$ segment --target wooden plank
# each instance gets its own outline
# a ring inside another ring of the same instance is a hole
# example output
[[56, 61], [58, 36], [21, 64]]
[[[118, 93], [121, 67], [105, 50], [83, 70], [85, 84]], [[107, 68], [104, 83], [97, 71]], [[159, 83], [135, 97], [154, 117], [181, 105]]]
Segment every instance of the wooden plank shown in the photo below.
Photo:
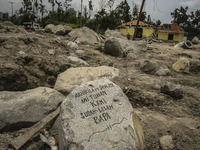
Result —
[[11, 143], [11, 144], [14, 148], [18, 150], [19, 149], [30, 139], [37, 133], [48, 123], [52, 120], [58, 115], [59, 115], [60, 111], [60, 107], [58, 107], [55, 111], [48, 115], [37, 123], [28, 129], [30, 130], [24, 134], [19, 136], [14, 140]]

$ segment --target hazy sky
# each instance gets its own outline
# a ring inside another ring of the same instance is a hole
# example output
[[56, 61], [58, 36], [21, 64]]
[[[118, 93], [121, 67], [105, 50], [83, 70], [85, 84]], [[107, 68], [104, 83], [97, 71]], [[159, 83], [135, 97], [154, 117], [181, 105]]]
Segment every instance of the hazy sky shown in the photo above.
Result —
[[[200, 9], [200, 0], [146, 0], [144, 10], [148, 13], [146, 14], [150, 14], [152, 19], [160, 19], [162, 23], [171, 23], [172, 18], [171, 17], [170, 13], [176, 8], [180, 8], [180, 6], [189, 6], [189, 11], [187, 12], [198, 10], [196, 9]], [[0, 11], [3, 12], [7, 12], [11, 13], [11, 3], [10, 5], [9, 1], [15, 2], [13, 6], [14, 6], [14, 11], [17, 11], [22, 5], [22, 0], [0, 0]], [[76, 10], [80, 10], [80, 4], [81, 0], [72, 0], [72, 8], [73, 6]], [[132, 4], [133, 2], [141, 6], [142, 0], [127, 0], [132, 10]], [[98, 9], [98, 2], [101, 0], [92, 0], [92, 2], [94, 5], [95, 9], [94, 10], [94, 14]], [[49, 0], [44, 0], [44, 2], [47, 6], [46, 7], [47, 11], [51, 9], [51, 5], [47, 2]], [[119, 4], [122, 0], [115, 0], [115, 6]], [[83, 0], [83, 4], [88, 6], [88, 0]], [[63, 0], [57, 0], [60, 1], [65, 1]]]

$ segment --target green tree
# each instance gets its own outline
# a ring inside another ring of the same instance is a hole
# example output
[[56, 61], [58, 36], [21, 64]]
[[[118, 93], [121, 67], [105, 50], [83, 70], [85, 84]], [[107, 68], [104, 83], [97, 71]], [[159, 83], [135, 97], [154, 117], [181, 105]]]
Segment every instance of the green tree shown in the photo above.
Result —
[[147, 22], [148, 24], [152, 24], [151, 16], [149, 14], [147, 17]]
[[109, 11], [110, 14], [113, 9], [113, 7], [115, 0], [108, 0], [107, 4]]
[[176, 8], [171, 14], [173, 19], [172, 23], [175, 23], [183, 27], [184, 28], [187, 26], [189, 17], [187, 13], [188, 9], [189, 9], [187, 5], [185, 8], [181, 6], [180, 9]]
[[138, 19], [139, 9], [137, 5], [133, 3], [132, 17], [132, 20], [134, 20]]
[[155, 26], [160, 26], [161, 25], [161, 21], [158, 19], [155, 24]]
[[42, 20], [44, 18], [44, 14], [48, 12], [47, 11], [45, 8], [45, 5], [44, 5], [42, 0], [40, 0], [39, 6], [39, 10], [41, 14], [41, 18]]
[[131, 19], [130, 11], [130, 7], [126, 0], [124, 0], [116, 7], [115, 12], [119, 17], [121, 19], [122, 23], [127, 22], [129, 22]]
[[176, 8], [171, 14], [173, 19], [172, 23], [176, 23], [182, 27], [187, 33], [188, 31], [188, 37], [189, 39], [194, 38], [192, 37], [199, 35], [200, 37], [200, 23], [199, 25], [200, 19], [200, 10], [197, 10], [193, 12], [189, 12], [191, 13], [189, 15], [188, 12], [187, 12], [189, 8], [186, 6], [187, 7], [183, 7], [181, 6], [180, 8]]
[[70, 2], [71, 4], [72, 0], [65, 0], [64, 4], [65, 10], [66, 12], [68, 10], [71, 5]]
[[50, 2], [52, 6], [52, 12], [54, 12], [55, 2], [54, 0], [48, 0], [49, 4]]
[[141, 16], [140, 21], [145, 22], [146, 20], [146, 12], [144, 10], [141, 14]]

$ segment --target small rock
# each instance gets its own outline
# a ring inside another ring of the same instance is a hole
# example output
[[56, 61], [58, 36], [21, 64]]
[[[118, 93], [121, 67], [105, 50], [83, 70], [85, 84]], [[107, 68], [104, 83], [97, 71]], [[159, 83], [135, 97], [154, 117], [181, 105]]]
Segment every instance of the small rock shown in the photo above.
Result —
[[199, 44], [200, 42], [199, 38], [195, 36], [192, 40], [191, 42], [194, 44]]
[[72, 63], [76, 63], [77, 65], [77, 63], [81, 65], [84, 65], [89, 66], [89, 64], [85, 61], [81, 59], [74, 56], [68, 56], [68, 58]]
[[147, 50], [153, 50], [154, 47], [150, 45], [148, 45], [147, 48]]
[[77, 50], [75, 51], [77, 55], [81, 55], [85, 54], [85, 51], [83, 50]]
[[162, 136], [160, 139], [160, 145], [163, 150], [172, 150], [174, 147], [172, 137], [171, 135], [165, 135], [167, 136]]
[[136, 59], [138, 57], [133, 53], [129, 53], [126, 57], [126, 59], [131, 61]]
[[55, 49], [48, 49], [48, 53], [51, 55], [55, 55], [56, 52]]
[[161, 93], [167, 94], [171, 96], [173, 98], [178, 99], [183, 98], [183, 90], [181, 86], [182, 85], [178, 85], [168, 82], [161, 82]]
[[189, 73], [190, 65], [190, 63], [188, 59], [184, 58], [180, 58], [179, 60], [175, 62], [172, 66], [173, 70], [177, 71], [178, 72], [182, 72]]
[[170, 75], [170, 70], [168, 69], [159, 69], [156, 73], [156, 75], [161, 76], [166, 76]]
[[47, 79], [47, 83], [50, 85], [54, 85], [56, 81], [56, 77], [54, 76], [49, 76]]
[[159, 67], [157, 63], [153, 61], [145, 59], [145, 60], [140, 61], [140, 70], [145, 73], [149, 74], [153, 74], [157, 71]]
[[118, 77], [119, 77], [119, 70], [115, 68], [106, 66], [101, 66], [99, 67], [88, 67], [70, 68], [68, 69], [64, 72], [58, 75], [54, 88], [55, 89], [63, 93], [64, 94], [71, 92], [74, 88], [84, 83], [98, 79], [108, 79], [112, 80]]
[[78, 46], [75, 42], [69, 41], [67, 45], [69, 48], [73, 50], [77, 50], [78, 48]]
[[22, 51], [19, 51], [19, 52], [20, 55], [24, 55], [26, 53]]

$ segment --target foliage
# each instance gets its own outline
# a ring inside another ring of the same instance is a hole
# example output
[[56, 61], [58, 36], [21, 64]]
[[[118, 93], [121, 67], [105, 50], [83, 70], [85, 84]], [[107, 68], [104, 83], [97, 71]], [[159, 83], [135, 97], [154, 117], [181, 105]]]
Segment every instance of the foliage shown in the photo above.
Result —
[[200, 10], [196, 10], [195, 12], [190, 12], [190, 14], [187, 12], [189, 8], [187, 7], [185, 7], [185, 8], [181, 6], [180, 8], [176, 8], [171, 14], [173, 19], [172, 23], [175, 23], [179, 25], [187, 32], [188, 32], [188, 35], [189, 39], [190, 39], [195, 36], [200, 35]]
[[124, 0], [116, 7], [116, 11], [115, 9], [117, 15], [121, 20], [122, 23], [129, 22], [131, 20], [130, 7], [126, 0]]
[[139, 13], [139, 9], [137, 5], [135, 4], [133, 4], [132, 16], [132, 20], [136, 20], [138, 17]]
[[[132, 11], [130, 11], [130, 6], [127, 0], [123, 0], [117, 5], [115, 9], [113, 8], [115, 0], [99, 0], [99, 8], [100, 8], [94, 16], [91, 15], [94, 6], [91, 0], [88, 1], [88, 6], [83, 6], [83, 13], [78, 12], [73, 8], [71, 8], [71, 4], [72, 0], [48, 0], [52, 7], [50, 11], [46, 11], [46, 6], [43, 0], [22, 0], [23, 7], [16, 13], [11, 17], [11, 21], [16, 24], [21, 24], [24, 22], [35, 21], [39, 23], [43, 28], [48, 24], [68, 24], [74, 28], [82, 26], [86, 26], [98, 32], [103, 33], [108, 29], [115, 29], [119, 25], [126, 22], [137, 19], [139, 15], [139, 7], [134, 2]], [[142, 12], [141, 21], [146, 21], [150, 24], [157, 25], [161, 23], [160, 21], [152, 21], [150, 15], [147, 16], [146, 12]], [[194, 20], [194, 25], [198, 20]], [[199, 14], [193, 14], [194, 17]]]

